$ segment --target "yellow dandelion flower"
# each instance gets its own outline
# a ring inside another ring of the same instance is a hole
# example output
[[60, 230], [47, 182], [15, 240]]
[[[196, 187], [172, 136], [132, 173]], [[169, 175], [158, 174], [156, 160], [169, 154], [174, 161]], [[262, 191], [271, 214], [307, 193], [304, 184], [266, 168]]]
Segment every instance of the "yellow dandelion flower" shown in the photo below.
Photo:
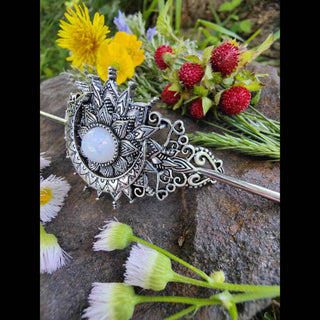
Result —
[[136, 35], [128, 34], [125, 32], [120, 31], [116, 33], [112, 42], [116, 42], [120, 44], [127, 52], [131, 58], [135, 67], [139, 65], [143, 62], [145, 57], [143, 49], [139, 49], [142, 45], [142, 41], [137, 41], [137, 39]]
[[127, 78], [131, 78], [134, 73], [134, 65], [132, 60], [128, 53], [124, 50], [123, 45], [119, 45], [119, 43], [111, 41], [105, 40], [101, 45], [97, 53], [97, 59], [96, 64], [97, 72], [101, 79], [105, 82], [108, 78], [108, 67], [111, 66], [117, 69], [117, 78], [116, 82], [119, 84], [123, 83]]
[[75, 12], [70, 8], [67, 8], [67, 12], [65, 16], [70, 23], [60, 20], [60, 26], [61, 30], [57, 31], [60, 38], [56, 40], [58, 44], [61, 48], [65, 48], [71, 51], [71, 56], [66, 59], [72, 62], [72, 67], [79, 67], [83, 70], [83, 64], [86, 64], [90, 66], [95, 66], [97, 52], [101, 44], [106, 38], [106, 34], [110, 32], [109, 28], [104, 25], [105, 20], [103, 15], [99, 15], [99, 13], [95, 13], [93, 21], [90, 20], [88, 8], [83, 3], [83, 9], [74, 2]]

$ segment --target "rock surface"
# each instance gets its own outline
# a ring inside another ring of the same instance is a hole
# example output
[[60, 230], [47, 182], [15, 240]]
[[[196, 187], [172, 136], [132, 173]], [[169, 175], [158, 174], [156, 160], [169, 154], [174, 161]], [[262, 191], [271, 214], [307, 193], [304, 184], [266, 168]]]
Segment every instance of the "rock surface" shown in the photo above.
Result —
[[[96, 201], [96, 191], [89, 188], [83, 191], [85, 183], [74, 171], [71, 161], [65, 157], [64, 126], [52, 120], [40, 117], [40, 152], [46, 152], [46, 156], [51, 157], [51, 165], [42, 171], [43, 178], [53, 174], [64, 177], [72, 187], [64, 205], [55, 219], [44, 225], [46, 232], [55, 234], [61, 247], [72, 256], [72, 260], [65, 266], [53, 273], [40, 275], [40, 319], [71, 320], [80, 319], [84, 309], [88, 306], [88, 297], [93, 282], [122, 282], [125, 270], [123, 266], [130, 251], [130, 246], [125, 249], [111, 252], [93, 251], [92, 246], [99, 229], [109, 220], [116, 218], [121, 222], [129, 224], [133, 229], [135, 234], [171, 252], [207, 273], [217, 270], [224, 270], [227, 282], [249, 284], [279, 285], [280, 269], [280, 205], [275, 202], [219, 182], [196, 189], [181, 188], [172, 193], [163, 201], [159, 201], [152, 197], [141, 198], [130, 205], [126, 198], [121, 198], [121, 207], [113, 210], [111, 197], [107, 195]], [[267, 162], [260, 159], [242, 155], [231, 151], [216, 151], [211, 149], [215, 157], [223, 160], [225, 173], [231, 176], [278, 191], [280, 182], [280, 163]], [[62, 74], [54, 78], [42, 82], [40, 89], [40, 109], [64, 118], [66, 102], [70, 92], [76, 92], [76, 86]], [[275, 119], [279, 119], [279, 79], [274, 68], [260, 66], [256, 63], [255, 68], [259, 68], [270, 74], [266, 86], [262, 91], [259, 107]], [[133, 319], [163, 319], [183, 309], [185, 305], [163, 303], [137, 304]], [[217, 291], [176, 283], [169, 283], [164, 291], [157, 292], [136, 288], [141, 294], [160, 295], [178, 295], [208, 297]], [[239, 320], [251, 319], [253, 315], [267, 306], [271, 300], [264, 299], [253, 302], [238, 304]], [[198, 320], [213, 319], [228, 319], [227, 313], [220, 305], [200, 308], [193, 318]], [[187, 133], [210, 129], [198, 125], [190, 119], [183, 118]], [[153, 107], [172, 121], [181, 119], [180, 115], [169, 110]], [[188, 276], [197, 277], [180, 265], [173, 263], [174, 270]]]

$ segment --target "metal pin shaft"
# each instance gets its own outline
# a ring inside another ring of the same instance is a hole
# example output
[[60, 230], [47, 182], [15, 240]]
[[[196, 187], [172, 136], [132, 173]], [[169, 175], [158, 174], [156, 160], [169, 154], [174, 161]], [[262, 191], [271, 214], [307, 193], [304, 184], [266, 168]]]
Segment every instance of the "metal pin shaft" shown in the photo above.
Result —
[[266, 198], [271, 199], [275, 201], [280, 202], [280, 193], [276, 192], [260, 186], [243, 181], [233, 177], [222, 174], [216, 171], [204, 168], [197, 168], [198, 173], [205, 175], [213, 179], [221, 181], [225, 183], [241, 189], [245, 190], [254, 194], [257, 194]]
[[[213, 170], [199, 167], [197, 169], [198, 173], [205, 175], [211, 178], [225, 183], [233, 186], [264, 197], [275, 201], [280, 202], [280, 193], [268, 189], [257, 185], [246, 182], [230, 176], [225, 175]], [[43, 111], [39, 111], [41, 115], [61, 123], [66, 124], [66, 120], [60, 117], [47, 113]]]
[[60, 117], [50, 114], [40, 110], [40, 115], [44, 116], [53, 120], [60, 122], [64, 124], [68, 123], [67, 122], [66, 120]]

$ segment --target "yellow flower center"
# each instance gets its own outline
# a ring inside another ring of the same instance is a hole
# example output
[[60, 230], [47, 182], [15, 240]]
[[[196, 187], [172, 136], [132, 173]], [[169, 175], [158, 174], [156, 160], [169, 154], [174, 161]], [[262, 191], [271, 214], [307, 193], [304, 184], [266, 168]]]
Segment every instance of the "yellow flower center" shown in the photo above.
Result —
[[50, 201], [52, 197], [52, 193], [51, 190], [47, 189], [44, 189], [40, 190], [40, 204], [41, 206], [46, 204]]

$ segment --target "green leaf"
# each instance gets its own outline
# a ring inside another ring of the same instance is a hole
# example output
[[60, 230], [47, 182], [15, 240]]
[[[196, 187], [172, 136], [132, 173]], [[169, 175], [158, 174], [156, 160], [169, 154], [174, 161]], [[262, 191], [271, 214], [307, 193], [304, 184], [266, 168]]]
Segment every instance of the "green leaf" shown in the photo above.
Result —
[[167, 89], [170, 91], [176, 91], [176, 92], [180, 91], [180, 87], [179, 83], [173, 82], [175, 83], [172, 83], [170, 87]]
[[251, 21], [247, 19], [242, 21], [241, 21], [239, 25], [240, 28], [242, 32], [244, 32], [249, 33], [251, 30]]
[[229, 36], [237, 39], [243, 42], [245, 40], [239, 36], [235, 33], [219, 25], [205, 20], [199, 19], [198, 18], [196, 25], [196, 27], [198, 23], [200, 23], [204, 25], [204, 26], [210, 28], [219, 32], [223, 34], [225, 34]]
[[218, 107], [220, 100], [221, 96], [225, 90], [222, 90], [216, 94], [214, 100], [215, 103]]
[[168, 0], [162, 10], [161, 10], [157, 19], [156, 26], [156, 30], [162, 35], [167, 38], [171, 38], [169, 37], [172, 36], [173, 32], [171, 25], [170, 15], [168, 13], [169, 9], [173, 6], [172, 5], [173, 0]]
[[202, 97], [202, 102], [203, 114], [205, 115], [208, 111], [214, 104], [214, 102], [210, 99], [206, 97]]
[[163, 59], [166, 64], [170, 67], [172, 67], [176, 59], [176, 55], [168, 52], [165, 52], [162, 56]]
[[212, 51], [214, 48], [214, 46], [208, 46], [210, 47], [206, 47], [203, 51], [202, 58], [202, 66], [206, 66], [210, 58]]
[[201, 61], [199, 57], [195, 55], [189, 55], [185, 57], [185, 58], [194, 63], [197, 63], [201, 65]]
[[260, 99], [261, 89], [259, 89], [256, 94], [252, 97], [251, 96], [250, 104], [253, 105], [254, 105], [259, 102]]
[[225, 86], [229, 87], [232, 86], [232, 85], [234, 81], [235, 80], [231, 77], [226, 77], [228, 78], [224, 78], [222, 82]]
[[245, 50], [247, 51], [243, 51], [239, 56], [239, 62], [237, 67], [236, 72], [238, 72], [243, 69], [246, 65], [247, 64], [252, 61], [257, 55], [258, 51], [250, 50]]
[[230, 2], [226, 2], [220, 5], [219, 9], [218, 10], [219, 12], [224, 11], [230, 11], [236, 8], [242, 1], [243, 0], [233, 0]]
[[193, 92], [194, 90], [194, 94], [199, 96], [204, 97], [208, 94], [209, 90], [205, 88], [201, 85], [197, 86], [199, 85], [194, 85]]
[[173, 110], [174, 110], [178, 109], [181, 105], [183, 101], [183, 97], [181, 96], [179, 100], [176, 104], [173, 105]]
[[272, 33], [265, 39], [265, 41], [258, 46], [252, 49], [256, 51], [256, 52], [252, 58], [250, 59], [249, 63], [253, 61], [255, 59], [262, 53], [268, 49], [269, 49], [271, 45], [272, 45], [274, 41], [274, 37]]
[[248, 91], [256, 91], [260, 89], [264, 86], [261, 82], [257, 81], [248, 80], [244, 81], [238, 82], [234, 84], [234, 87], [239, 86], [247, 88]]

